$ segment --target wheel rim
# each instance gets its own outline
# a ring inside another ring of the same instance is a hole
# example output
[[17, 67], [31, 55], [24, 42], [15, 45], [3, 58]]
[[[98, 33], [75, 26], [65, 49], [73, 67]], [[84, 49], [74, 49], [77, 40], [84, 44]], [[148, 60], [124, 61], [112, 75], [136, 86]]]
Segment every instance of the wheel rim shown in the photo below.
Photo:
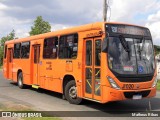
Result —
[[19, 76], [18, 84], [19, 82], [19, 86], [22, 86], [22, 80]]
[[75, 86], [72, 86], [69, 90], [69, 96], [73, 99], [75, 99], [77, 96], [77, 90]]

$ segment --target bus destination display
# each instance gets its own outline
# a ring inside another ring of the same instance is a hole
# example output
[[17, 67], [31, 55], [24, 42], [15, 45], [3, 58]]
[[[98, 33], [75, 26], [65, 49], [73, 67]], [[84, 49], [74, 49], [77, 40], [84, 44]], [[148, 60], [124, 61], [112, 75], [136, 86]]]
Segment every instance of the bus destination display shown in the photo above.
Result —
[[146, 36], [150, 36], [150, 33], [148, 29], [136, 26], [121, 25], [106, 25], [107, 28], [108, 26], [110, 30], [109, 30], [111, 33], [122, 34], [137, 35]]

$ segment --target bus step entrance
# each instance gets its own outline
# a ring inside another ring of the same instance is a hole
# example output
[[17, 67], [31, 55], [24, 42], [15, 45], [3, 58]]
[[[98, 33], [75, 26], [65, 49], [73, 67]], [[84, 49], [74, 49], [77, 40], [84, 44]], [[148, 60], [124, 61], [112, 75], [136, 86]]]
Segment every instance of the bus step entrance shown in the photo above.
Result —
[[33, 83], [32, 88], [38, 89], [40, 86], [35, 84], [34, 85]]

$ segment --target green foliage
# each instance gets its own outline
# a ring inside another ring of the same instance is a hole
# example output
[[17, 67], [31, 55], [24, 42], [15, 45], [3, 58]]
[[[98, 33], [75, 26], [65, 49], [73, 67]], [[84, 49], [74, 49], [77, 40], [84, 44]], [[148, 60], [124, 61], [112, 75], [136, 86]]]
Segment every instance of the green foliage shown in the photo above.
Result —
[[34, 22], [34, 24], [31, 28], [31, 31], [29, 33], [32, 37], [32, 35], [36, 35], [49, 32], [51, 31], [51, 24], [50, 26], [49, 22], [43, 20], [42, 16], [38, 16]]
[[1, 38], [0, 41], [0, 67], [2, 64], [3, 56], [4, 50], [4, 46], [5, 42], [11, 40], [15, 38], [15, 31], [13, 29], [11, 33], [10, 33], [6, 36]]
[[157, 85], [157, 90], [160, 90], [160, 80], [158, 80]]
[[154, 45], [155, 55], [159, 54], [160, 52], [160, 46]]

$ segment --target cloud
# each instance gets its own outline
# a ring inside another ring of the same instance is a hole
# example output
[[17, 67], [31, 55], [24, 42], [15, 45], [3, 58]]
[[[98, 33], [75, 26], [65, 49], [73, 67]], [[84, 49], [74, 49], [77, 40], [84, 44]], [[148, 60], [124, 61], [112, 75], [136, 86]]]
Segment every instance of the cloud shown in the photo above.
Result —
[[147, 22], [145, 26], [147, 26], [151, 31], [153, 38], [154, 44], [159, 44], [160, 46], [160, 10], [155, 13], [148, 16]]
[[[27, 27], [28, 29], [32, 20], [26, 19], [27, 20], [22, 20], [8, 16], [4, 16], [4, 15], [1, 11], [0, 13], [0, 19], [1, 17], [0, 22], [0, 37], [5, 36], [10, 33], [13, 29], [17, 32], [15, 33], [19, 32], [17, 30], [21, 29], [21, 31], [24, 31], [24, 29], [27, 33], [29, 29], [26, 30]], [[25, 37], [19, 34], [18, 35], [17, 37]]]
[[5, 5], [1, 3], [0, 4], [0, 10], [4, 10], [9, 8]]
[[[72, 26], [76, 26], [89, 23], [100, 21], [102, 21], [103, 11], [103, 0], [68, 0], [70, 1], [64, 0], [26, 0], [1, 0], [0, 3], [0, 37], [1, 37], [7, 34], [14, 29], [15, 29], [16, 33], [18, 36], [16, 37], [25, 37], [30, 30], [30, 28], [32, 25], [35, 18], [40, 15], [42, 16], [44, 20], [48, 21], [51, 25], [52, 26], [52, 30], [62, 29], [67, 28]], [[111, 9], [112, 10], [108, 12], [108, 17], [110, 17], [110, 20], [110, 21], [123, 22], [145, 26], [149, 27], [153, 36], [154, 39], [159, 39], [159, 30], [155, 30], [155, 26], [159, 25], [158, 20], [159, 18], [157, 14], [159, 14], [158, 11], [160, 8], [160, 0], [109, 0], [110, 4], [109, 4]], [[110, 12], [111, 12], [111, 16], [110, 16]]]
[[[73, 26], [90, 23], [93, 22], [100, 21], [99, 15], [99, 11], [101, 8], [102, 3], [97, 0], [94, 2], [91, 0], [86, 1], [84, 0], [80, 1], [76, 0], [70, 0], [69, 2], [65, 0], [60, 0], [62, 1], [56, 0], [52, 1], [48, 0], [21, 0], [5, 0], [0, 3], [0, 9], [1, 9], [0, 13], [0, 17], [4, 19], [0, 19], [0, 24], [2, 28], [1, 31], [0, 37], [1, 37], [10, 31], [14, 28], [17, 32], [16, 28], [18, 27], [23, 28], [20, 26], [26, 25], [30, 26], [32, 25], [35, 18], [40, 15], [44, 17], [42, 18], [47, 21], [53, 26], [55, 26], [54, 30], [59, 27], [64, 28], [64, 26]], [[90, 3], [91, 7], [88, 6]]]
[[146, 15], [147, 18], [148, 14], [149, 14], [155, 11], [160, 8], [160, 1], [154, 0], [120, 0], [116, 1], [118, 0], [113, 0], [111, 7], [112, 11], [112, 15], [111, 20], [114, 21], [120, 21], [133, 23], [138, 24], [142, 24], [138, 22], [140, 21], [134, 18], [138, 16], [140, 18], [142, 15], [144, 20]]
[[154, 44], [156, 44], [160, 45], [160, 28], [159, 30], [160, 22], [160, 0], [117, 0], [113, 0], [112, 3], [111, 7], [112, 9], [112, 13], [111, 20], [114, 21], [124, 22], [141, 25], [141, 26], [145, 26], [149, 28], [151, 32], [153, 39]]
[[53, 31], [64, 29], [71, 27], [73, 26], [61, 24], [54, 24], [56, 25], [51, 25], [52, 29], [50, 30]]
[[[56, 0], [52, 1], [48, 0], [27, 0], [27, 2], [23, 0], [21, 0], [21, 2], [18, 0], [7, 0], [3, 3], [10, 6], [10, 9], [4, 10], [5, 14], [9, 15], [9, 16], [18, 18], [23, 19], [28, 19], [26, 18], [34, 19], [39, 15], [41, 15], [47, 20], [52, 23], [53, 22], [57, 24], [70, 24], [74, 25], [92, 22], [99, 20], [100, 20], [98, 17], [98, 20], [96, 16], [99, 11], [100, 8], [101, 10], [102, 1], [100, 2], [97, 0], [93, 2], [92, 0], [80, 0], [82, 1], [76, 0], [69, 0], [71, 1], [61, 0], [62, 1]], [[90, 6], [87, 5], [91, 4], [90, 5]]]

